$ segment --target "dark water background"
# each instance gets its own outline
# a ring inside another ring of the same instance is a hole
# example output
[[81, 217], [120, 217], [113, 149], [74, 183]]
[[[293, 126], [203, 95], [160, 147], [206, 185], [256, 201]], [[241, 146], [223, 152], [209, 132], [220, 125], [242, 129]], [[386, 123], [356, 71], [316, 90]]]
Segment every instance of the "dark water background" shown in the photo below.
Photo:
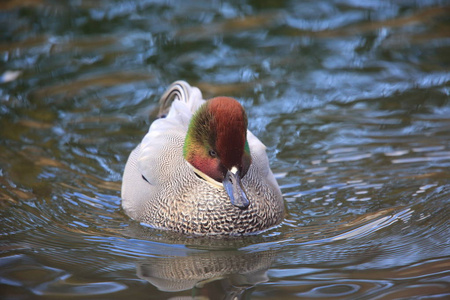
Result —
[[[0, 2], [0, 272], [0, 299], [234, 299], [442, 299], [450, 297], [450, 96], [450, 3], [446, 1], [217, 1], [184, 1], [4, 0]], [[153, 119], [159, 96], [173, 80], [183, 79], [201, 88], [206, 98], [219, 95], [235, 96], [247, 109], [250, 129], [266, 144], [271, 165], [285, 197], [288, 214], [283, 225], [255, 236], [230, 240], [198, 239], [152, 230], [129, 219], [120, 208], [121, 175], [129, 152], [139, 143]]]

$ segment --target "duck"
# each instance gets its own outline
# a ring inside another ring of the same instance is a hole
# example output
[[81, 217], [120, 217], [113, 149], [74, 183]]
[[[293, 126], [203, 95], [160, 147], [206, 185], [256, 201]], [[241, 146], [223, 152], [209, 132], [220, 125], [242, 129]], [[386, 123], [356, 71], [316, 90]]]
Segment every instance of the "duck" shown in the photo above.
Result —
[[202, 235], [238, 236], [258, 233], [281, 223], [285, 213], [284, 201], [278, 184], [270, 167], [265, 145], [248, 130], [248, 120], [246, 112], [242, 105], [234, 98], [221, 96], [204, 101], [201, 91], [184, 81], [179, 80], [170, 85], [159, 100], [159, 112], [143, 139], [130, 154], [124, 169], [121, 192], [122, 208], [129, 217], [153, 228], [172, 231], [190, 235]]

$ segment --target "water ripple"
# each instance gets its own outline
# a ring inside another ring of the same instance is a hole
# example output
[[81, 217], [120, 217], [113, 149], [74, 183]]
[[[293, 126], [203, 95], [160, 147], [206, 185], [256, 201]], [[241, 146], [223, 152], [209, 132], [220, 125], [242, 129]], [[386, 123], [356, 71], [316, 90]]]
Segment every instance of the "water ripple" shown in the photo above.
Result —
[[[449, 213], [450, 121], [448, 57], [448, 5], [432, 0], [418, 4], [413, 1], [311, 1], [226, 3], [205, 1], [181, 1], [165, 2], [125, 0], [108, 1], [0, 1], [2, 26], [0, 92], [0, 264], [1, 298], [65, 297], [96, 298], [168, 298], [209, 295], [213, 298], [343, 298], [366, 299], [444, 297], [448, 295], [449, 243]], [[170, 82], [182, 78], [201, 88], [206, 98], [219, 95], [235, 96], [244, 106], [249, 118], [249, 128], [266, 144], [270, 162], [286, 200], [287, 216], [282, 224], [253, 236], [231, 239], [194, 238], [152, 229], [129, 219], [120, 207], [121, 174], [129, 153], [141, 139], [154, 117], [158, 98]]]

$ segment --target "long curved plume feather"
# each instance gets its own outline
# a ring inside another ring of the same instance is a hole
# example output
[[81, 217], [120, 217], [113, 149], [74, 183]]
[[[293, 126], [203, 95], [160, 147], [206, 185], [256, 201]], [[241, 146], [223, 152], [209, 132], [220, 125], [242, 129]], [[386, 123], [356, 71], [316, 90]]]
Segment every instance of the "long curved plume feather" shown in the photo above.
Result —
[[183, 102], [188, 102], [190, 95], [190, 87], [183, 81], [177, 81], [172, 83], [170, 87], [166, 90], [159, 100], [160, 106], [159, 112], [158, 114], [158, 118], [164, 118], [167, 114], [170, 109], [172, 102], [176, 99]]

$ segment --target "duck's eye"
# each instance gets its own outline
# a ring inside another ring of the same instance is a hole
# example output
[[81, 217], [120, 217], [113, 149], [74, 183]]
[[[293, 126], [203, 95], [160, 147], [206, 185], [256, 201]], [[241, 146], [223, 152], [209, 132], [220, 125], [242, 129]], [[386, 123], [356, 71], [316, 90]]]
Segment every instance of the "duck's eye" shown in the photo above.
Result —
[[213, 150], [211, 150], [213, 149], [209, 150], [209, 155], [214, 158], [217, 157], [217, 153]]

